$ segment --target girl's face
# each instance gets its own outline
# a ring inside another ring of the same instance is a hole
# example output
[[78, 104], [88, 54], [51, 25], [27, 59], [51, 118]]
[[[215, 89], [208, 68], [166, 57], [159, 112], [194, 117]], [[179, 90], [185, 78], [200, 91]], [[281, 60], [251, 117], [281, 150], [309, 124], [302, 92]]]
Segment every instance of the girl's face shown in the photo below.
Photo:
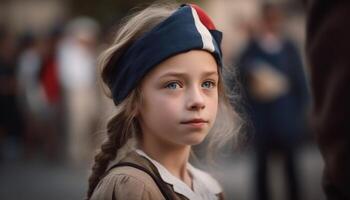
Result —
[[201, 143], [215, 122], [218, 106], [218, 80], [219, 80], [216, 61], [210, 53], [202, 50], [193, 50], [188, 52], [176, 55], [164, 61], [154, 68], [143, 80], [141, 84], [142, 97], [142, 101], [138, 118], [141, 126], [143, 136], [143, 140], [159, 141], [165, 144], [180, 146], [189, 145], [195, 145]]

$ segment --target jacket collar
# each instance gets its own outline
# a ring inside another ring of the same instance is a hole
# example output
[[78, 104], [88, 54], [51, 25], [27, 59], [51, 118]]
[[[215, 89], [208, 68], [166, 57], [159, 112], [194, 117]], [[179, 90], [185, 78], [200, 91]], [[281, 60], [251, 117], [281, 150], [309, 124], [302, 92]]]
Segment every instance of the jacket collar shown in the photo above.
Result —
[[187, 168], [193, 179], [192, 184], [193, 182], [193, 190], [186, 184], [181, 180], [175, 176], [170, 173], [162, 164], [153, 159], [140, 149], [136, 149], [135, 152], [145, 158], [149, 160], [157, 169], [160, 175], [162, 180], [172, 186], [174, 191], [184, 196], [189, 199], [217, 200], [218, 199], [217, 194], [222, 193], [222, 189], [217, 181], [211, 176], [207, 173], [194, 167], [189, 163], [187, 163]]

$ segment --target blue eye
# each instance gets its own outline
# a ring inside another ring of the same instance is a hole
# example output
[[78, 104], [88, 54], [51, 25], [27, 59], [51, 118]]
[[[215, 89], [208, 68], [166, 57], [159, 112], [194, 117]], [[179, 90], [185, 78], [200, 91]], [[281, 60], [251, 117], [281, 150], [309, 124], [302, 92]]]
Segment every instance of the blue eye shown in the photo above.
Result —
[[179, 83], [175, 82], [172, 82], [168, 84], [164, 87], [166, 88], [174, 90], [178, 88], [179, 87], [180, 87]]
[[213, 88], [215, 85], [215, 83], [211, 81], [206, 81], [202, 83], [202, 87], [207, 88]]

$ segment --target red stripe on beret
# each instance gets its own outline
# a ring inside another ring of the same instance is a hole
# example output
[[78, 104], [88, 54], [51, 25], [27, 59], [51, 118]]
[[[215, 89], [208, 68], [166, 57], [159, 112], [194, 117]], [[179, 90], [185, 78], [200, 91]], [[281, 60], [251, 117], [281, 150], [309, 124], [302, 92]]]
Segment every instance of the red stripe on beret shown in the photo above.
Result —
[[203, 9], [198, 6], [194, 4], [190, 4], [190, 6], [194, 8], [196, 11], [198, 15], [200, 20], [205, 27], [209, 30], [216, 30], [216, 28], [213, 22], [210, 18], [205, 12]]

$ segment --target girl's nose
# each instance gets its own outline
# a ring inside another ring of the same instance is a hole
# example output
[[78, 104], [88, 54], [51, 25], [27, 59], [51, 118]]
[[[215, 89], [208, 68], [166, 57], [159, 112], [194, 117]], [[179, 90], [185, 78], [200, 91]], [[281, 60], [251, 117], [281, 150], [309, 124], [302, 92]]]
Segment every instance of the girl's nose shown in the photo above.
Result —
[[201, 110], [205, 108], [205, 103], [203, 94], [201, 90], [201, 88], [194, 87], [194, 88], [188, 91], [188, 93], [187, 106], [186, 106], [188, 110]]

